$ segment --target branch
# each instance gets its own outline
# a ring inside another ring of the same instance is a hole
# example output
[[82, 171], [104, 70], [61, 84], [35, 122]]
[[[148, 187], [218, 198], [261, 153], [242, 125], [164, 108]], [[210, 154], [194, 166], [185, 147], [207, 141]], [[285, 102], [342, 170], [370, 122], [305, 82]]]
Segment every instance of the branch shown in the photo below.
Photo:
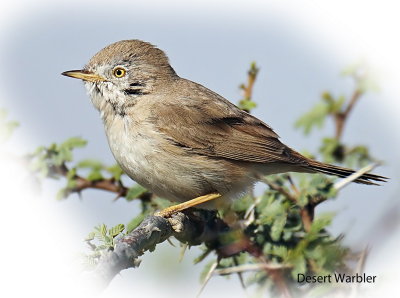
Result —
[[211, 211], [201, 210], [194, 215], [190, 216], [179, 213], [174, 214], [171, 218], [167, 219], [159, 216], [148, 216], [138, 227], [128, 234], [117, 240], [113, 250], [105, 252], [101, 257], [95, 269], [92, 273], [92, 279], [98, 282], [101, 287], [105, 288], [118, 273], [125, 269], [139, 266], [140, 262], [138, 258], [146, 252], [154, 250], [156, 245], [163, 242], [173, 235], [180, 241], [192, 245], [197, 245], [203, 243], [213, 243], [220, 233], [226, 232], [226, 225], [221, 224], [220, 219], [216, 218], [216, 213]]
[[[127, 195], [129, 188], [124, 186], [121, 181], [113, 178], [104, 179], [96, 180], [92, 181], [85, 178], [76, 174], [73, 176], [73, 180], [76, 182], [76, 186], [73, 188], [68, 190], [68, 193], [79, 193], [86, 189], [94, 189], [103, 190], [117, 194], [116, 199], [120, 197], [124, 197]], [[51, 167], [53, 172], [66, 178], [69, 172], [69, 168], [64, 163], [59, 166], [55, 167], [55, 166]], [[150, 199], [152, 195], [151, 193], [147, 191], [138, 196], [139, 199], [146, 200]]]
[[379, 163], [375, 163], [368, 165], [355, 172], [349, 176], [343, 179], [342, 179], [334, 184], [334, 189], [338, 191], [339, 190], [343, 188], [363, 175], [369, 172], [379, 165]]
[[140, 262], [138, 259], [145, 251], [154, 249], [157, 244], [164, 241], [174, 233], [169, 222], [165, 218], [154, 216], [149, 216], [134, 230], [120, 239], [116, 244], [113, 251], [109, 251], [103, 254], [99, 261], [96, 268], [93, 272], [93, 279], [99, 282], [99, 285], [105, 288], [118, 273], [124, 269], [135, 267], [139, 266]]
[[260, 177], [262, 182], [263, 182], [269, 186], [272, 189], [280, 193], [291, 201], [295, 204], [299, 203], [298, 202], [296, 196], [293, 195], [284, 188], [279, 185], [274, 183], [270, 181], [264, 177]]
[[240, 273], [248, 271], [252, 271], [271, 270], [278, 270], [290, 268], [293, 266], [289, 265], [273, 264], [258, 263], [256, 264], [246, 264], [232, 267], [214, 270], [213, 274], [216, 275], [223, 275], [236, 273]]
[[340, 140], [343, 133], [344, 127], [350, 113], [353, 109], [355, 105], [360, 98], [363, 93], [358, 87], [354, 92], [347, 106], [344, 111], [334, 113], [333, 115], [335, 122], [335, 139]]
[[182, 242], [191, 245], [197, 245], [203, 243], [208, 247], [216, 251], [218, 258], [228, 257], [243, 251], [247, 252], [260, 260], [262, 268], [270, 275], [272, 279], [277, 285], [281, 294], [285, 297], [291, 297], [288, 288], [280, 271], [283, 267], [279, 268], [272, 265], [263, 257], [259, 247], [250, 241], [244, 234], [240, 237], [231, 243], [220, 243], [219, 238], [222, 234], [234, 232], [222, 220], [218, 218], [216, 212], [204, 210], [197, 210], [190, 214], [176, 213], [172, 217], [167, 219], [159, 216], [148, 216], [138, 227], [128, 234], [117, 240], [113, 250], [103, 253], [96, 267], [91, 273], [91, 280], [98, 284], [97, 290], [103, 290], [121, 270], [138, 267], [140, 263], [139, 257], [147, 251], [153, 251], [156, 245], [163, 242], [172, 236]]
[[241, 84], [240, 87], [244, 92], [242, 101], [240, 99], [239, 105], [241, 109], [249, 113], [251, 109], [255, 107], [256, 105], [254, 101], [253, 103], [251, 99], [252, 97], [253, 87], [256, 80], [259, 69], [257, 67], [255, 62], [253, 62], [250, 67], [249, 72], [248, 70], [247, 84]]
[[[298, 201], [297, 196], [300, 194], [290, 178], [288, 179], [292, 186], [297, 192], [297, 195], [294, 195], [289, 192], [284, 188], [279, 185], [269, 181], [269, 180], [263, 177], [260, 177], [261, 181], [265, 183], [272, 189], [280, 193], [293, 203], [298, 206]], [[314, 209], [316, 205], [317, 204], [310, 204], [310, 203], [300, 208], [300, 214], [301, 218], [305, 231], [310, 231], [312, 223], [314, 216]]]
[[252, 96], [253, 87], [259, 70], [254, 62], [253, 64], [252, 62], [250, 70], [248, 72], [248, 80], [247, 85], [242, 85], [242, 89], [244, 90], [244, 98], [247, 100], [251, 100]]

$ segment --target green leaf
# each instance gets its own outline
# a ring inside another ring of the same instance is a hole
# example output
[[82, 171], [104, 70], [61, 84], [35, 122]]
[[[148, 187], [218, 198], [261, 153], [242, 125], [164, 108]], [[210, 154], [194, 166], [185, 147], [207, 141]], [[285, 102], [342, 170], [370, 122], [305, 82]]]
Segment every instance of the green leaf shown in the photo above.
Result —
[[103, 169], [104, 166], [103, 165], [100, 161], [93, 159], [86, 159], [81, 161], [75, 166], [78, 168], [87, 168], [100, 171], [99, 170]]
[[95, 232], [90, 232], [85, 239], [85, 241], [90, 241], [94, 239], [95, 237]]
[[291, 271], [291, 275], [294, 280], [297, 280], [298, 274], [305, 274], [307, 269], [306, 262], [306, 260], [303, 255], [298, 255], [296, 258], [292, 259], [290, 263], [293, 265], [293, 269]]
[[17, 127], [19, 126], [19, 123], [15, 121], [7, 121], [6, 119], [8, 114], [6, 110], [4, 109], [0, 109], [0, 142], [4, 142], [9, 139], [9, 138]]
[[69, 193], [68, 188], [64, 187], [66, 188], [62, 188], [57, 192], [56, 196], [56, 200], [60, 200], [65, 199], [68, 195]]
[[140, 214], [132, 219], [127, 225], [126, 229], [126, 233], [130, 233], [132, 231], [137, 227], [141, 224], [140, 223], [144, 220], [144, 218], [148, 215], [144, 213], [140, 213]]
[[131, 201], [139, 197], [139, 196], [147, 191], [145, 188], [138, 184], [136, 184], [136, 185], [130, 188], [127, 193], [126, 197], [125, 197], [127, 201]]
[[152, 201], [156, 207], [160, 210], [164, 209], [174, 204], [169, 200], [162, 198], [155, 196], [157, 197], [152, 198]]
[[115, 238], [117, 236], [121, 233], [122, 233], [125, 228], [124, 224], [119, 224], [115, 226], [110, 229], [109, 229], [108, 233], [110, 237]]
[[76, 188], [77, 184], [77, 181], [75, 179], [71, 178], [72, 179], [68, 179], [67, 182], [67, 187], [66, 185], [67, 190], [71, 190]]
[[56, 165], [60, 165], [64, 163], [64, 162], [68, 162], [73, 160], [73, 156], [72, 152], [70, 148], [62, 147], [61, 147], [57, 153], [57, 154], [53, 156], [53, 163]]
[[98, 229], [99, 233], [99, 235], [100, 235], [104, 238], [106, 236], [107, 232], [107, 226], [105, 224], [101, 224]]
[[262, 224], [272, 224], [275, 219], [284, 213], [285, 209], [284, 204], [283, 206], [282, 200], [274, 200], [268, 205], [260, 210], [261, 214], [259, 218], [259, 223]]
[[115, 178], [113, 179], [117, 180], [117, 181], [121, 179], [121, 177], [124, 173], [123, 171], [118, 164], [116, 164], [114, 165], [106, 168], [106, 170]]
[[344, 103], [345, 103], [346, 98], [344, 96], [340, 96], [336, 101], [332, 102], [332, 104], [330, 106], [330, 113], [336, 113], [341, 111]]
[[334, 163], [335, 161], [339, 161], [339, 162], [343, 160], [344, 148], [340, 142], [335, 138], [323, 138], [321, 148], [320, 146], [319, 151], [322, 155], [324, 162], [330, 163]]
[[250, 111], [251, 111], [258, 106], [257, 105], [256, 102], [246, 99], [242, 99], [244, 100], [240, 100], [239, 104], [239, 108], [243, 110]]
[[76, 168], [74, 167], [70, 169], [69, 170], [66, 176], [66, 177], [68, 180], [74, 178], [76, 175]]
[[287, 220], [287, 215], [286, 213], [282, 213], [276, 217], [271, 228], [271, 230], [270, 234], [273, 241], [278, 241], [280, 238]]
[[60, 146], [60, 148], [69, 148], [67, 149], [80, 148], [86, 146], [87, 142], [87, 141], [79, 137], [72, 137], [64, 141]]
[[363, 167], [372, 162], [374, 160], [373, 159], [370, 154], [368, 148], [365, 146], [359, 145], [352, 148], [346, 150], [345, 160], [344, 163], [348, 166], [352, 168], [355, 167]]
[[323, 102], [319, 102], [308, 112], [298, 119], [295, 123], [295, 127], [303, 129], [304, 134], [307, 135], [311, 132], [312, 128], [315, 127], [322, 128], [324, 123], [324, 121], [329, 112], [329, 106], [327, 103]]
[[100, 170], [94, 170], [89, 173], [89, 174], [86, 178], [88, 179], [86, 180], [93, 181], [97, 181], [103, 179], [103, 176]]
[[327, 213], [323, 214], [313, 220], [310, 230], [307, 234], [306, 237], [309, 241], [316, 239], [318, 234], [326, 227], [331, 224], [334, 214], [335, 213]]
[[247, 195], [246, 196], [242, 196], [242, 197], [232, 201], [232, 210], [236, 212], [243, 212], [247, 210], [251, 205], [253, 202], [253, 200], [251, 196]]
[[274, 245], [273, 247], [272, 254], [273, 254], [280, 257], [284, 260], [288, 257], [288, 248], [286, 246], [282, 245]]

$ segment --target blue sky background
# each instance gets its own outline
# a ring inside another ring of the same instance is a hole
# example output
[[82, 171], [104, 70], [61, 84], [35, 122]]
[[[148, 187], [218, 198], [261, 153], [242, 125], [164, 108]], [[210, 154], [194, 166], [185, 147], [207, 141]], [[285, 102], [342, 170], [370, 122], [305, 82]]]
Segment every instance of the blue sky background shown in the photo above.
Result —
[[[240, 13], [209, 8], [167, 7], [157, 9], [149, 4], [116, 1], [113, 5], [61, 4], [56, 6], [49, 3], [23, 12], [23, 17], [13, 20], [2, 34], [0, 62], [0, 86], [2, 93], [0, 105], [8, 110], [12, 118], [22, 122], [12, 142], [24, 141], [24, 147], [15, 148], [15, 152], [26, 153], [40, 145], [63, 141], [70, 136], [79, 136], [89, 141], [87, 148], [76, 151], [76, 159], [96, 158], [111, 164], [115, 163], [109, 150], [98, 113], [91, 105], [81, 82], [60, 76], [64, 70], [79, 69], [99, 50], [110, 43], [123, 39], [140, 39], [151, 42], [166, 52], [173, 67], [179, 75], [202, 84], [235, 103], [242, 97], [238, 85], [246, 80], [246, 72], [251, 61], [255, 61], [261, 69], [254, 90], [254, 100], [259, 104], [254, 114], [274, 128], [284, 143], [298, 150], [307, 149], [315, 152], [322, 136], [332, 134], [333, 128], [330, 122], [323, 131], [316, 131], [309, 138], [293, 128], [293, 123], [317, 101], [322, 91], [328, 90], [337, 95], [352, 93], [352, 81], [339, 76], [341, 70], [365, 57], [347, 44], [341, 44], [312, 30], [319, 26], [318, 20], [307, 23], [283, 13], [257, 5]], [[317, 210], [339, 212], [331, 228], [335, 234], [345, 233], [347, 243], [362, 249], [368, 243], [375, 246], [377, 255], [385, 242], [385, 236], [377, 237], [376, 233], [382, 234], [382, 229], [371, 234], [391, 209], [393, 217], [397, 216], [398, 204], [397, 197], [400, 141], [395, 107], [389, 104], [393, 95], [383, 91], [369, 94], [361, 100], [352, 114], [345, 131], [343, 141], [349, 144], [366, 144], [374, 155], [385, 161], [386, 165], [374, 171], [393, 179], [384, 187], [371, 187], [352, 185], [344, 189], [337, 200], [324, 204]], [[198, 253], [195, 248], [186, 256], [182, 264], [178, 264], [179, 250], [166, 244], [157, 249], [155, 254], [145, 256], [139, 269], [124, 272], [115, 281], [107, 294], [113, 294], [120, 290], [130, 292], [140, 278], [144, 284], [151, 284], [152, 279], [145, 276], [160, 277], [165, 296], [172, 295], [176, 283], [181, 285], [182, 293], [198, 288], [198, 277], [203, 265], [192, 267], [191, 261]], [[52, 202], [52, 207], [72, 222], [79, 242], [96, 224], [103, 223], [110, 225], [128, 222], [138, 211], [137, 203], [112, 202], [113, 196], [99, 191], [85, 191], [81, 199], [74, 195], [64, 202]], [[222, 289], [240, 297], [242, 293], [236, 278], [226, 281], [216, 277], [206, 289], [208, 295]], [[52, 201], [58, 184], [51, 182], [44, 185], [43, 196]], [[383, 229], [397, 235], [391, 227]]]

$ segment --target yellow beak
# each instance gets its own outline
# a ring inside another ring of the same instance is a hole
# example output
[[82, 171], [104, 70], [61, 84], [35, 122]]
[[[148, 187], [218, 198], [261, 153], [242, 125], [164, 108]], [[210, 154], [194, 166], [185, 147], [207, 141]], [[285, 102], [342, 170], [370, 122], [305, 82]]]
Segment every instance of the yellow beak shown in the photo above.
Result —
[[81, 79], [85, 81], [96, 82], [107, 81], [106, 79], [92, 72], [85, 70], [70, 70], [72, 71], [67, 71], [62, 73], [62, 75], [74, 78]]

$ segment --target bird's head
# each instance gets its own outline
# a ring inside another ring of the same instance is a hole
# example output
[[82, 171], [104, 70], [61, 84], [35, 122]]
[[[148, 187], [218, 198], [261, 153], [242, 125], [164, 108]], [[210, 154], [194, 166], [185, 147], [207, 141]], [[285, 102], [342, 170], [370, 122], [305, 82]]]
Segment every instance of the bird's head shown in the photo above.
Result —
[[85, 67], [80, 70], [72, 70], [61, 73], [66, 76], [83, 80], [94, 105], [100, 111], [104, 110], [107, 104], [111, 104], [117, 113], [123, 113], [125, 105], [134, 105], [137, 100], [141, 97], [156, 92], [161, 87], [177, 77], [176, 73], [170, 65], [167, 57], [164, 52], [149, 43], [138, 40], [124, 40], [112, 44], [106, 47], [93, 56]]

